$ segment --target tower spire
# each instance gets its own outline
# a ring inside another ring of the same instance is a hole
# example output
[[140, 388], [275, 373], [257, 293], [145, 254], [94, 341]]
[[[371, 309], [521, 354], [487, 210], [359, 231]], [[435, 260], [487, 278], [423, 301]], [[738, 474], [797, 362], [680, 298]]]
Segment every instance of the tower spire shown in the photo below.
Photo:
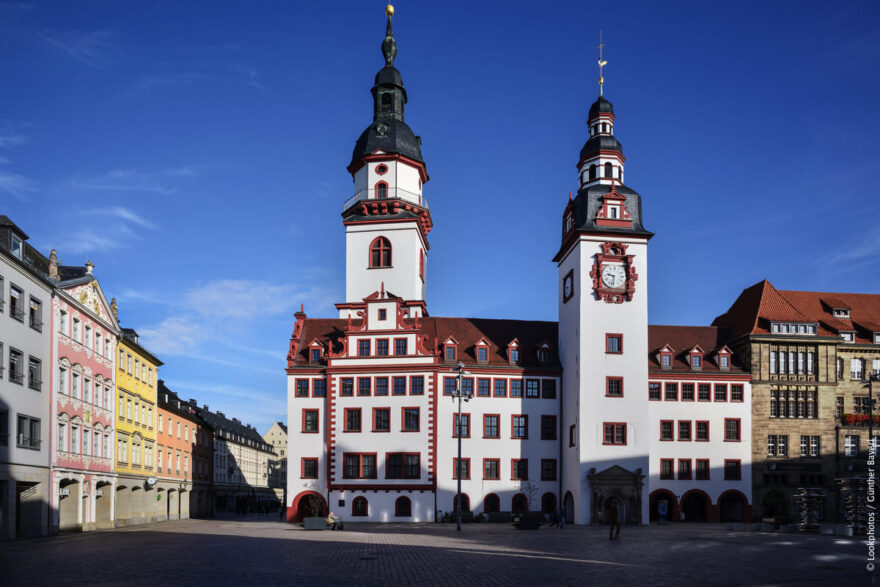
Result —
[[392, 23], [392, 17], [394, 13], [394, 9], [393, 5], [389, 3], [386, 7], [385, 11], [387, 15], [386, 35], [382, 43], [381, 48], [387, 66], [394, 66], [394, 60], [397, 54], [397, 47], [396, 42], [393, 36]]
[[[604, 83], [603, 70], [604, 66], [607, 65], [607, 61], [603, 59], [603, 51], [604, 47], [603, 38], [603, 33], [600, 29], [600, 33], [599, 56], [598, 60], [599, 72], [599, 76], [598, 80], [599, 84], [599, 95], [603, 97], [603, 87]], [[390, 16], [389, 18], [389, 28], [390, 26]]]

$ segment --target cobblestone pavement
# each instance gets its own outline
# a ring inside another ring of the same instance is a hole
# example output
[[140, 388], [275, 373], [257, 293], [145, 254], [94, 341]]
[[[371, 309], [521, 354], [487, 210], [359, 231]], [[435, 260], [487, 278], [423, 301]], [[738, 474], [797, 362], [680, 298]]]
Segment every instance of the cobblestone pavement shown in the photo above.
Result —
[[347, 524], [345, 531], [306, 531], [296, 526], [254, 518], [189, 520], [99, 532], [0, 544], [0, 586], [81, 584], [126, 585], [333, 585], [623, 585], [668, 584], [715, 585], [831, 585], [870, 584], [874, 578], [866, 570], [867, 547], [864, 539], [728, 531], [721, 525], [624, 526], [621, 541], [608, 541], [606, 527], [542, 528], [536, 531], [519, 531], [502, 524], [467, 524], [459, 535], [452, 524]]

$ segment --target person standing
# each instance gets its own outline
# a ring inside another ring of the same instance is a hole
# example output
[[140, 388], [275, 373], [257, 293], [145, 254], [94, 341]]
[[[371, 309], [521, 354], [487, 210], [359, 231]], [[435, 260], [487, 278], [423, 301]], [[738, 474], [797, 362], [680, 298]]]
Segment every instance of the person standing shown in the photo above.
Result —
[[[618, 518], [618, 510], [616, 500], [612, 500], [608, 509], [610, 521], [609, 538], [610, 540], [619, 539], [620, 530], [620, 526]], [[616, 535], [615, 532], [615, 526], [616, 528]]]

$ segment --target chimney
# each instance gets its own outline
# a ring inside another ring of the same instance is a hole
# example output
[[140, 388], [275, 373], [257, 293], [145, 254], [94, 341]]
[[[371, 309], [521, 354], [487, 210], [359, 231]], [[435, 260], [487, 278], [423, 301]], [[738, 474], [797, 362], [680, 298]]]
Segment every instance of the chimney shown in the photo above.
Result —
[[216, 415], [221, 418], [225, 418], [225, 416], [222, 412], [218, 411], [217, 413], [216, 411]]
[[210, 411], [209, 408], [210, 407], [206, 404], [203, 405], [203, 410], [207, 412]]
[[190, 400], [189, 398], [189, 403], [191, 407], [195, 408], [199, 407], [197, 406], [197, 402], [196, 400], [191, 398]]

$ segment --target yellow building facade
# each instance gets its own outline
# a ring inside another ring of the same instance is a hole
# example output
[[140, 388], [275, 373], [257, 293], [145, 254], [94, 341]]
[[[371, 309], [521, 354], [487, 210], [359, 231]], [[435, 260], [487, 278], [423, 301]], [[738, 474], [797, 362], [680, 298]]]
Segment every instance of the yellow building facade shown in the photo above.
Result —
[[158, 495], [155, 476], [156, 466], [156, 436], [157, 416], [156, 393], [159, 369], [163, 363], [138, 343], [138, 335], [134, 330], [123, 328], [117, 351], [116, 392], [116, 447], [115, 470], [118, 476], [118, 481], [115, 498], [115, 518], [117, 527], [159, 521], [163, 519], [164, 505]]

